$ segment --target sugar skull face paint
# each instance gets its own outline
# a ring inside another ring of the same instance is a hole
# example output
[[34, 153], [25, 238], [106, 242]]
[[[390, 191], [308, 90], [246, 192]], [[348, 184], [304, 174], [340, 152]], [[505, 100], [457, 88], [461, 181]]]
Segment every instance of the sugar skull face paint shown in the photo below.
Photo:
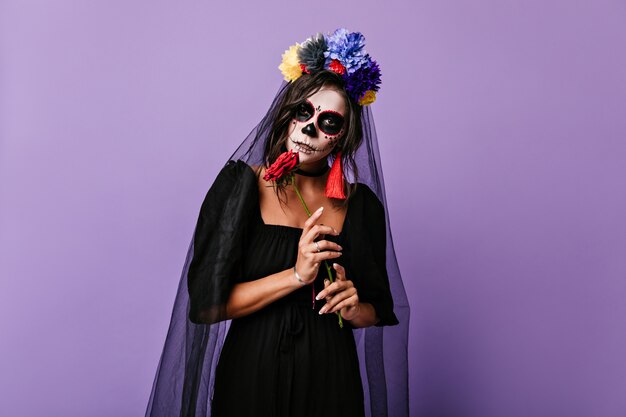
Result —
[[346, 104], [342, 95], [334, 89], [322, 87], [318, 92], [302, 100], [294, 111], [292, 121], [288, 133], [287, 148], [298, 152], [302, 163], [318, 161], [324, 158], [330, 153], [344, 133], [346, 125], [345, 116]]
[[316, 124], [323, 133], [329, 136], [334, 136], [338, 135], [342, 128], [344, 123], [344, 118], [341, 113], [331, 110], [327, 110], [321, 111], [321, 107], [319, 105], [316, 110], [308, 99], [299, 105], [295, 112], [295, 120], [299, 122], [308, 122], [310, 119], [313, 123], [313, 117], [317, 112], [317, 119]]

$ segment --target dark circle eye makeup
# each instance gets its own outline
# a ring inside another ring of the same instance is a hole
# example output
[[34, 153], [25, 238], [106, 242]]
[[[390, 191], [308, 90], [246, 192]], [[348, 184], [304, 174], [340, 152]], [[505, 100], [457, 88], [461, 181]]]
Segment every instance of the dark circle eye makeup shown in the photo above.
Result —
[[[326, 134], [333, 136], [339, 134], [345, 122], [343, 115], [333, 110], [320, 111], [317, 118], [317, 123], [320, 130]], [[308, 100], [307, 100], [300, 103], [296, 108], [294, 116], [294, 119], [299, 122], [305, 122], [311, 119], [315, 114], [315, 109], [312, 103]]]

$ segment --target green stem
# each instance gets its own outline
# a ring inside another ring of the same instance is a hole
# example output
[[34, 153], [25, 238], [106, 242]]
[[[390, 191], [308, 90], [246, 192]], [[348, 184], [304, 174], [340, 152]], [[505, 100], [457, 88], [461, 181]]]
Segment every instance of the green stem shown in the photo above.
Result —
[[[299, 198], [309, 218], [312, 215], [308, 208], [296, 184], [295, 178], [295, 174], [291, 173], [291, 182], [293, 185], [297, 195]], [[324, 260], [324, 264], [325, 264], [328, 276], [331, 284], [334, 282], [330, 266], [328, 264], [327, 260]], [[336, 311], [335, 314], [337, 314], [340, 328], [343, 328], [343, 322], [342, 317], [340, 311]]]

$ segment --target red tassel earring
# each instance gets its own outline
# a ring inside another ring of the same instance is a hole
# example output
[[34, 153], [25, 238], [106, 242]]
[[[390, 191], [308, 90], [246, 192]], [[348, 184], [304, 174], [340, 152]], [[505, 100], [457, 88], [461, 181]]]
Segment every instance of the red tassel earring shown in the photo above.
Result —
[[341, 164], [341, 153], [339, 150], [331, 167], [327, 180], [325, 191], [325, 195], [330, 198], [347, 199], [344, 193], [343, 174]]

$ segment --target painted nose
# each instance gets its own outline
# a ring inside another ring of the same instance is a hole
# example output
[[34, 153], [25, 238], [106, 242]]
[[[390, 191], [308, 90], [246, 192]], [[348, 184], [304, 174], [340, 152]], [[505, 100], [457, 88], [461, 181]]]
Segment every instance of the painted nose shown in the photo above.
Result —
[[303, 133], [311, 137], [315, 137], [317, 136], [317, 132], [314, 123], [311, 123], [302, 128], [302, 133]]

